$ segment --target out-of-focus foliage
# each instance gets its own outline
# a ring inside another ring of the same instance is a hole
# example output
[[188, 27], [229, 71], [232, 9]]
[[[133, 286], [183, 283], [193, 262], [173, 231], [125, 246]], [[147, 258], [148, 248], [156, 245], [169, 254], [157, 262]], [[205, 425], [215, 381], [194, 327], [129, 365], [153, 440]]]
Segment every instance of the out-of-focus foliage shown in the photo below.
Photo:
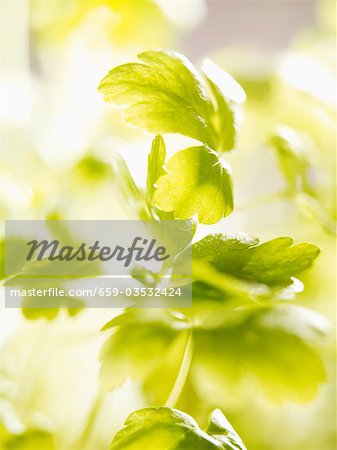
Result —
[[1, 450], [52, 450], [56, 449], [53, 439], [52, 435], [49, 433], [37, 430], [31, 430], [15, 435], [10, 434], [5, 430], [0, 429], [1, 447], [0, 445]]
[[[245, 389], [257, 381], [259, 386], [268, 396], [278, 401], [289, 399], [300, 401], [308, 401], [314, 397], [320, 384], [326, 380], [325, 369], [313, 343], [326, 333], [326, 322], [324, 318], [303, 308], [288, 305], [251, 307], [232, 311], [230, 307], [215, 307], [208, 301], [183, 314], [162, 312], [128, 311], [114, 319], [106, 325], [105, 329], [115, 329], [114, 333], [105, 343], [101, 352], [101, 380], [105, 388], [110, 389], [120, 386], [129, 376], [141, 380], [149, 399], [149, 404], [163, 404], [169, 396], [171, 388], [178, 376], [181, 366], [187, 357], [189, 364], [189, 371], [185, 375], [187, 382], [204, 402], [213, 402], [216, 397], [225, 399], [233, 395], [238, 398], [246, 393]], [[183, 393], [181, 399], [176, 399], [185, 406], [189, 404]], [[161, 382], [165, 373], [167, 384]]]
[[285, 193], [295, 200], [304, 214], [309, 212], [311, 217], [315, 220], [330, 234], [335, 235], [336, 231], [336, 222], [333, 211], [329, 212], [324, 205], [325, 203], [319, 188], [319, 179], [320, 174], [316, 172], [314, 162], [310, 160], [310, 150], [314, 147], [309, 138], [302, 137], [292, 130], [281, 126], [277, 133], [271, 137], [270, 143], [276, 149], [277, 153], [279, 166], [288, 186], [287, 187]]
[[240, 438], [223, 415], [220, 410], [215, 410], [211, 416], [210, 423], [206, 432], [202, 431], [192, 417], [178, 410], [166, 408], [148, 408], [134, 412], [128, 417], [125, 423], [125, 427], [115, 436], [111, 446], [111, 450], [141, 450], [145, 448], [160, 448], [164, 449], [169, 448], [173, 450], [195, 450], [196, 448], [202, 450], [245, 450], [245, 447]]
[[[246, 154], [244, 161], [230, 161], [238, 175], [241, 180], [237, 190], [237, 199], [246, 196], [245, 203], [257, 208], [273, 203], [288, 203], [293, 211], [300, 213], [304, 222], [317, 222], [327, 233], [335, 235], [336, 230], [335, 131], [335, 79], [336, 75], [335, 62], [335, 31], [331, 24], [327, 26], [328, 18], [336, 14], [333, 2], [327, 1], [317, 2], [320, 16], [325, 21], [318, 24], [317, 29], [307, 29], [297, 36], [290, 48], [271, 57], [262, 53], [257, 48], [233, 47], [212, 55], [217, 64], [229, 71], [238, 81], [247, 93], [245, 121], [237, 148]], [[252, 188], [252, 198], [247, 198], [247, 188], [253, 179], [250, 165], [256, 158], [260, 158], [260, 165], [255, 174], [262, 180]], [[265, 193], [270, 182], [273, 187], [273, 192]]]
[[[144, 48], [152, 46], [154, 41], [165, 47], [174, 39], [178, 26], [179, 16], [181, 9], [178, 4], [177, 11], [169, 16], [164, 8], [165, 4], [159, 0], [110, 0], [65, 0], [61, 2], [55, 2], [48, 4], [39, 0], [34, 0], [32, 11], [32, 26], [36, 36], [41, 41], [63, 42], [73, 32], [81, 27], [97, 25], [97, 31], [104, 32], [112, 43], [117, 46], [140, 46]], [[203, 0], [196, 0], [191, 5], [192, 13], [197, 21], [203, 14]]]
[[34, 417], [33, 411], [24, 411], [25, 414], [20, 414], [25, 417], [27, 423], [23, 423], [19, 416], [14, 410], [9, 400], [1, 396], [0, 401], [0, 450], [56, 450], [56, 444], [51, 430], [48, 430], [47, 427], [43, 426], [42, 421], [47, 422], [45, 418], [41, 421], [41, 417]]

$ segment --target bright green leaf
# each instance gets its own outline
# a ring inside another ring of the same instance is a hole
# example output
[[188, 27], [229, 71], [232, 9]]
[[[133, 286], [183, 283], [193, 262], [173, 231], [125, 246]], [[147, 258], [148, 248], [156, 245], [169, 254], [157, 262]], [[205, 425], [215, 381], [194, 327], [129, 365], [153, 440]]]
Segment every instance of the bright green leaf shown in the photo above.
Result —
[[112, 69], [100, 84], [99, 89], [106, 101], [126, 107], [125, 118], [131, 124], [145, 129], [153, 134], [170, 133], [178, 133], [194, 138], [211, 146], [214, 145], [208, 122], [209, 116], [212, 110], [212, 104], [198, 72], [185, 57], [173, 52], [153, 51], [141, 53], [138, 57], [142, 62], [125, 64]]
[[177, 153], [166, 164], [165, 169], [167, 173], [159, 178], [157, 182], [157, 189], [154, 195], [153, 202], [159, 209], [169, 212], [173, 212], [175, 218], [186, 219], [198, 214], [198, 218], [201, 223], [210, 224], [215, 223], [225, 216], [229, 215], [233, 208], [233, 197], [230, 170], [225, 162], [213, 151], [206, 146], [188, 148]]
[[310, 267], [320, 251], [318, 247], [312, 244], [307, 243], [299, 244], [293, 246], [293, 239], [289, 237], [282, 237], [260, 244], [258, 239], [251, 238], [244, 236], [227, 236], [220, 234], [215, 234], [206, 237], [193, 245], [193, 258], [195, 260], [207, 263], [213, 266], [219, 272], [231, 275], [240, 279], [257, 283], [261, 283], [271, 287], [282, 287], [289, 286], [293, 281], [293, 277], [299, 274]]
[[127, 418], [124, 428], [116, 434], [111, 445], [111, 450], [197, 450], [245, 450], [244, 444], [220, 410], [215, 410], [212, 415], [210, 424], [207, 432], [202, 431], [198, 425], [192, 417], [178, 410], [164, 407], [159, 408], [147, 408], [134, 412]]
[[178, 133], [198, 140], [216, 151], [230, 150], [234, 147], [237, 121], [236, 107], [245, 100], [245, 95], [242, 89], [232, 78], [213, 63], [205, 61], [203, 77], [185, 57], [175, 52], [151, 51], [138, 54], [141, 63], [131, 63], [122, 65], [112, 69], [99, 85], [99, 91], [103, 94], [106, 101], [125, 108], [125, 118], [127, 122], [155, 134], [172, 133]]

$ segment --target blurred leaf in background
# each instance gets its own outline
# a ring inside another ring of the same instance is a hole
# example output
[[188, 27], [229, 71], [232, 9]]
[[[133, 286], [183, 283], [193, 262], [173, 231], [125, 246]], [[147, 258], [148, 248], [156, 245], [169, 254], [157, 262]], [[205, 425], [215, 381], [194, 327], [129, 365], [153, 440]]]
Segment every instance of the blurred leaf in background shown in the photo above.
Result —
[[[294, 306], [281, 305], [277, 306], [258, 306], [231, 312], [225, 308], [217, 308], [213, 314], [209, 311], [210, 303], [206, 302], [193, 312], [188, 312], [186, 316], [169, 315], [159, 312], [155, 314], [144, 312], [126, 312], [106, 325], [105, 329], [114, 329], [114, 333], [105, 343], [101, 352], [101, 380], [105, 388], [111, 389], [121, 385], [129, 376], [143, 381], [150, 403], [163, 404], [170, 395], [170, 386], [162, 384], [162, 373], [169, 374], [174, 367], [173, 386], [188, 357], [189, 371], [185, 375], [180, 394], [188, 377], [204, 404], [213, 404], [213, 397], [234, 402], [246, 395], [246, 389], [255, 380], [268, 397], [278, 401], [294, 400], [299, 401], [308, 401], [316, 395], [319, 385], [326, 380], [326, 376], [324, 366], [315, 347], [315, 343], [326, 334], [326, 321], [319, 315]], [[172, 350], [169, 372], [159, 370], [162, 364], [166, 367], [166, 360]], [[188, 343], [190, 338], [194, 344]]]
[[113, 44], [119, 46], [140, 46], [144, 48], [151, 47], [155, 41], [158, 46], [166, 47], [175, 41], [176, 34], [179, 28], [189, 27], [189, 22], [194, 24], [198, 23], [205, 13], [205, 5], [204, 0], [192, 0], [187, 7], [179, 4], [174, 5], [161, 0], [136, 0], [90, 0], [86, 1], [78, 0], [65, 0], [61, 2], [54, 2], [48, 5], [38, 0], [34, 0], [32, 11], [32, 26], [39, 39], [44, 40], [62, 41], [67, 38], [69, 34], [86, 22], [100, 24]]

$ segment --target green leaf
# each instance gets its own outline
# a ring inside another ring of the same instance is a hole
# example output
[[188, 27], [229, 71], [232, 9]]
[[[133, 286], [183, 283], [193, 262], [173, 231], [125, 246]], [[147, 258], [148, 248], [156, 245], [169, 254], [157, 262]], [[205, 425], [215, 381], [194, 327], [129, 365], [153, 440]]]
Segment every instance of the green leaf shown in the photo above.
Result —
[[207, 432], [202, 431], [198, 425], [192, 417], [178, 410], [164, 407], [158, 408], [151, 407], [140, 410], [133, 413], [127, 418], [124, 428], [116, 434], [111, 444], [111, 450], [141, 450], [145, 449], [152, 450], [245, 450], [245, 447], [240, 438], [234, 430], [220, 410], [215, 410], [212, 415], [210, 424]]
[[320, 251], [318, 247], [312, 244], [306, 243], [298, 244], [293, 246], [293, 239], [289, 237], [282, 237], [260, 244], [258, 239], [242, 236], [227, 236], [220, 234], [208, 235], [208, 236], [194, 244], [192, 248], [193, 256], [193, 260], [204, 262], [209, 264], [221, 273], [228, 274], [243, 280], [265, 284], [271, 287], [285, 287], [293, 284], [293, 277], [299, 274], [310, 267]]
[[94, 156], [95, 155], [88, 154], [81, 159], [76, 165], [74, 169], [75, 174], [77, 172], [85, 178], [86, 182], [90, 183], [91, 182], [96, 183], [100, 180], [106, 178], [110, 175], [110, 165]]
[[149, 202], [153, 202], [152, 201], [156, 188], [156, 184], [159, 177], [165, 174], [163, 167], [165, 162], [166, 154], [166, 149], [164, 141], [162, 137], [159, 135], [155, 137], [152, 143], [151, 151], [148, 157], [147, 187], [147, 197]]
[[[86, 303], [84, 299], [79, 297], [45, 296], [39, 296], [37, 293], [33, 294], [31, 290], [47, 290], [52, 287], [65, 290], [69, 287], [67, 284], [68, 279], [67, 274], [76, 277], [87, 277], [101, 275], [101, 270], [97, 261], [92, 264], [86, 260], [80, 266], [74, 261], [70, 261], [67, 267], [61, 261], [57, 261], [51, 266], [47, 257], [39, 261], [29, 261], [15, 273], [10, 272], [6, 274], [7, 278], [3, 284], [7, 288], [19, 289], [26, 292], [27, 296], [20, 296], [22, 312], [27, 319], [34, 319], [45, 318], [52, 321], [57, 315], [60, 309], [67, 308], [68, 313], [71, 317], [78, 313], [85, 307]], [[26, 247], [27, 241], [14, 240], [10, 248], [14, 255]], [[63, 270], [67, 269], [67, 273], [63, 272], [65, 277], [54, 276], [59, 273], [57, 269]], [[61, 228], [57, 228], [56, 223], [51, 226], [55, 232], [61, 233]], [[29, 290], [31, 292], [28, 296]]]
[[[256, 382], [268, 397], [277, 402], [288, 400], [299, 402], [311, 401], [316, 395], [321, 384], [326, 381], [326, 371], [323, 363], [315, 347], [320, 338], [326, 333], [327, 323], [323, 317], [302, 307], [280, 305], [251, 312], [237, 318], [237, 323], [218, 325], [212, 328], [200, 329], [195, 335], [195, 345], [196, 349], [192, 376], [199, 390], [204, 390], [204, 396], [213, 401], [220, 396], [229, 397], [240, 397], [250, 382], [252, 388]], [[204, 384], [204, 379], [208, 379], [208, 386]]]
[[100, 355], [101, 364], [100, 379], [102, 384], [106, 390], [117, 388], [123, 384], [128, 376], [144, 379], [152, 372], [159, 363], [164, 353], [177, 334], [176, 330], [160, 320], [152, 322], [150, 327], [147, 321], [136, 326], [133, 322], [134, 313], [130, 312], [118, 317], [108, 324], [104, 329], [121, 325], [110, 338], [106, 341], [101, 350]]
[[[28, 424], [22, 422], [21, 417], [25, 414], [21, 411], [20, 417], [15, 408], [14, 407], [12, 402], [8, 401], [8, 399], [1, 398], [0, 425], [0, 450], [56, 450], [56, 445], [54, 436], [49, 429], [42, 428], [36, 424], [34, 426], [34, 418], [27, 421]], [[31, 409], [23, 411], [30, 417], [32, 413]]]
[[166, 51], [148, 51], [137, 56], [142, 63], [131, 63], [122, 65], [112, 69], [99, 85], [99, 91], [103, 94], [106, 101], [125, 108], [125, 118], [127, 122], [155, 134], [172, 133], [178, 133], [195, 139], [217, 151], [229, 150], [234, 147], [236, 124], [235, 105], [244, 101], [245, 95], [240, 86], [227, 74], [214, 64], [205, 63], [204, 76], [199, 73], [189, 60], [179, 53]]
[[[228, 310], [222, 305], [212, 309], [210, 302], [183, 312], [129, 310], [109, 323], [105, 328], [118, 327], [114, 334], [108, 338], [101, 352], [101, 380], [105, 388], [111, 389], [119, 386], [126, 381], [128, 376], [140, 381], [149, 403], [159, 405], [165, 403], [179, 376], [187, 347], [187, 336], [191, 335], [193, 342], [193, 350], [184, 384], [203, 402], [211, 405], [215, 402], [219, 403], [219, 396], [226, 401], [238, 401], [246, 395], [246, 389], [256, 389], [256, 384], [266, 396], [276, 401], [290, 400], [300, 402], [308, 401], [315, 397], [321, 384], [326, 381], [326, 371], [316, 347], [327, 331], [327, 321], [320, 315], [306, 308], [285, 304], [274, 306], [263, 306], [254, 305], [236, 310]], [[183, 386], [175, 404], [179, 407], [188, 405]], [[170, 385], [162, 385], [163, 375], [167, 378]]]
[[179, 133], [194, 138], [211, 146], [214, 144], [208, 122], [209, 116], [212, 110], [212, 104], [198, 72], [185, 57], [173, 52], [153, 51], [139, 54], [138, 57], [143, 63], [131, 63], [119, 66], [111, 70], [99, 85], [99, 91], [103, 94], [106, 101], [126, 107], [125, 118], [130, 124], [143, 128], [154, 134], [169, 133]]
[[313, 194], [315, 190], [312, 179], [313, 171], [309, 153], [301, 136], [289, 127], [284, 126], [280, 126], [273, 136], [271, 137], [269, 142], [273, 146], [277, 153], [279, 166], [284, 177], [288, 185], [288, 188], [291, 193], [302, 192]]
[[138, 188], [134, 180], [124, 159], [117, 153], [114, 153], [111, 165], [112, 176], [118, 187], [121, 196], [121, 200], [128, 214], [133, 215], [138, 219], [147, 220], [152, 219], [152, 217], [147, 204], [145, 196]]
[[157, 182], [157, 189], [154, 195], [153, 202], [159, 209], [169, 212], [173, 212], [175, 218], [182, 219], [186, 219], [198, 214], [198, 218], [201, 223], [210, 224], [215, 223], [225, 216], [229, 215], [233, 209], [233, 197], [230, 170], [226, 163], [212, 150], [205, 146], [187, 148], [175, 154], [166, 164], [165, 169], [167, 173], [159, 178]]
[[[29, 238], [25, 239], [21, 237], [8, 237], [0, 241], [0, 280], [4, 280], [8, 275], [13, 275], [20, 271], [21, 271], [22, 267], [21, 263], [26, 243], [30, 240]], [[6, 254], [6, 246], [11, 248], [11, 252]]]
[[29, 430], [17, 436], [11, 437], [6, 443], [4, 449], [7, 450], [55, 450], [56, 446], [53, 438], [51, 434], [47, 432], [38, 430]]
[[206, 59], [202, 66], [202, 70], [207, 80], [215, 100], [216, 106], [212, 118], [213, 129], [216, 135], [217, 151], [222, 152], [231, 150], [235, 147], [237, 130], [240, 120], [240, 110], [239, 106], [246, 100], [246, 94], [238, 83], [228, 74], [221, 69], [209, 59]]
[[336, 232], [336, 220], [334, 210], [334, 206], [325, 205], [327, 194], [326, 187], [322, 187], [321, 175], [317, 172], [317, 168], [313, 161], [313, 150], [315, 146], [308, 136], [301, 134], [286, 126], [279, 126], [274, 135], [270, 138], [269, 143], [277, 151], [278, 163], [279, 167], [285, 181], [287, 188], [286, 193], [291, 195], [302, 213], [307, 219], [317, 221], [326, 232], [335, 236]]

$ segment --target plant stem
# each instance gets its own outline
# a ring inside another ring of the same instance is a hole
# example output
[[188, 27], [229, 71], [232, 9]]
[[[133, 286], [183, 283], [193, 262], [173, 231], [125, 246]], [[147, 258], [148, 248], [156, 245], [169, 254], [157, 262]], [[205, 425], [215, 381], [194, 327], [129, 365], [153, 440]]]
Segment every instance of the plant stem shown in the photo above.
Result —
[[193, 352], [193, 346], [192, 331], [189, 331], [186, 342], [186, 346], [179, 371], [175, 382], [164, 406], [170, 407], [174, 407], [178, 401], [184, 387], [189, 371], [191, 363]]
[[100, 389], [90, 411], [84, 428], [76, 446], [76, 449], [80, 450], [84, 450], [87, 446], [89, 438], [93, 431], [95, 426], [95, 424], [99, 414], [104, 398], [103, 394]]

